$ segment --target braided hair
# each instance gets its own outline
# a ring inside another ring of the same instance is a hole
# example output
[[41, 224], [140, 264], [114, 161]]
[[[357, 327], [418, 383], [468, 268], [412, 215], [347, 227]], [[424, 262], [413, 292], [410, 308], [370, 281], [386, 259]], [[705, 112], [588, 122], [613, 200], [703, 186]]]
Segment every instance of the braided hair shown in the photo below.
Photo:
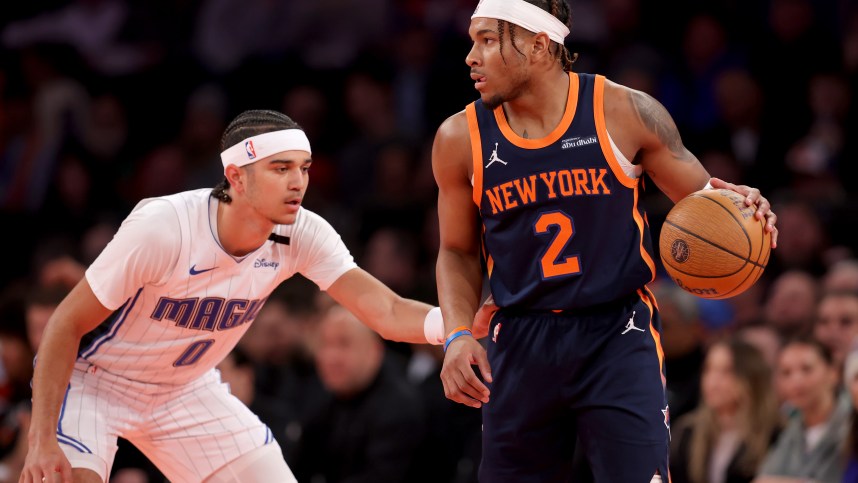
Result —
[[[526, 0], [527, 2], [537, 6], [550, 13], [571, 29], [571, 9], [566, 0]], [[572, 53], [566, 48], [564, 44], [552, 41], [553, 54], [560, 62], [565, 72], [572, 72], [572, 64], [577, 60], [578, 54]], [[505, 31], [509, 30], [510, 42], [520, 55], [524, 55], [515, 43], [515, 25], [503, 20], [498, 20], [498, 30], [501, 56], [503, 56], [502, 50]]]
[[[269, 132], [290, 129], [303, 129], [289, 117], [282, 113], [270, 110], [247, 110], [238, 115], [226, 128], [221, 139], [221, 152], [247, 138]], [[228, 181], [225, 177], [221, 182], [212, 189], [211, 196], [225, 203], [233, 201], [227, 191], [230, 186]]]

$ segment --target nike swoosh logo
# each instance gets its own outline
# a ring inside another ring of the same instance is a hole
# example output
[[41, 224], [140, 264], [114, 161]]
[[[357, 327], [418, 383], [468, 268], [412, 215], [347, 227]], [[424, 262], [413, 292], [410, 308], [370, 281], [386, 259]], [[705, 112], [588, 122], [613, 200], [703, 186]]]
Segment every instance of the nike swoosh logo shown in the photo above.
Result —
[[190, 275], [196, 275], [207, 272], [213, 270], [218, 267], [207, 268], [209, 269], [196, 270], [195, 265], [191, 267], [189, 271]]

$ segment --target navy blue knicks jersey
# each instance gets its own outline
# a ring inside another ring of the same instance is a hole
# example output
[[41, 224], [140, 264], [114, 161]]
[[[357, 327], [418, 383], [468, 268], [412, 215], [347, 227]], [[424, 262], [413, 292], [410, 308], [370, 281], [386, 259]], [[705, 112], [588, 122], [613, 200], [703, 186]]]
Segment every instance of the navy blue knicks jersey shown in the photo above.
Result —
[[480, 99], [466, 107], [474, 165], [474, 200], [479, 208], [483, 224], [483, 253], [494, 301], [501, 307], [515, 307], [539, 310], [558, 310], [584, 307], [611, 301], [631, 294], [654, 279], [655, 273], [650, 236], [644, 210], [639, 206], [640, 180], [625, 173], [614, 155], [606, 128], [603, 109], [604, 77], [571, 73], [569, 94], [563, 118], [555, 130], [542, 139], [525, 139], [513, 132], [506, 120], [502, 106], [489, 111]]

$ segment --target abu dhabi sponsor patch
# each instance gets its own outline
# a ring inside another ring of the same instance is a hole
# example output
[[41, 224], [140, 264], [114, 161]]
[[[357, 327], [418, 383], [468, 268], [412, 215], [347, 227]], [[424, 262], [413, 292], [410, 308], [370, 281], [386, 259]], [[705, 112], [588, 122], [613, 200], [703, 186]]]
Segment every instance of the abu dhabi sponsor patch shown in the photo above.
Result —
[[592, 144], [598, 143], [598, 139], [596, 135], [591, 135], [593, 136], [568, 138], [561, 141], [561, 149], [570, 149]]

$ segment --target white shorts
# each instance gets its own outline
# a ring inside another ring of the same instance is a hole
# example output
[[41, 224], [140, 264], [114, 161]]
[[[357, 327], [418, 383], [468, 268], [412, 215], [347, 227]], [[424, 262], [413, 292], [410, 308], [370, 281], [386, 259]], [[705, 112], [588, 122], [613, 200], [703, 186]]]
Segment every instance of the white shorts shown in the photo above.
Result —
[[117, 437], [121, 436], [131, 442], [157, 466], [171, 482], [200, 482], [220, 468], [242, 455], [268, 444], [276, 444], [270, 429], [240, 401], [229, 392], [228, 385], [221, 382], [219, 372], [212, 370], [193, 382], [178, 386], [141, 383], [108, 373], [80, 359], [76, 364], [61, 409], [57, 433], [60, 444], [72, 467], [92, 469], [107, 482], [117, 448]]

